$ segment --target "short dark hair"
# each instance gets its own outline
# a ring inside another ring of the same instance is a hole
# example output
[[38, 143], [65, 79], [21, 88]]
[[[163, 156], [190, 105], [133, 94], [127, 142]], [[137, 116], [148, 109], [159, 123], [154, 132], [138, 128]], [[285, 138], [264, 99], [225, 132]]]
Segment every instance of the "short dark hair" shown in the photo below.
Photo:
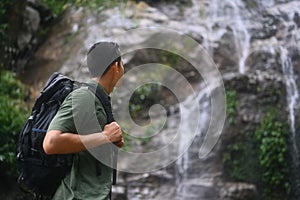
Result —
[[117, 43], [111, 42], [98, 42], [93, 45], [88, 51], [87, 56], [87, 63], [88, 69], [92, 77], [100, 77], [104, 75], [108, 70], [111, 65], [116, 62], [120, 63], [121, 61], [121, 55], [120, 51], [119, 46]]
[[105, 75], [110, 68], [110, 66], [114, 64], [116, 61], [118, 64], [118, 66], [120, 66], [121, 60], [121, 56], [119, 57], [110, 64], [105, 70], [102, 74], [102, 76]]

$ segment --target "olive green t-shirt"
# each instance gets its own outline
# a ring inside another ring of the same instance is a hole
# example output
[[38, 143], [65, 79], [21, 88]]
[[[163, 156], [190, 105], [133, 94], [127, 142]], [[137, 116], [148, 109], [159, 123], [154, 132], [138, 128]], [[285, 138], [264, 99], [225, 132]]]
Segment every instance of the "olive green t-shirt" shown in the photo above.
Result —
[[[95, 151], [84, 151], [75, 154], [71, 171], [62, 181], [52, 200], [104, 200], [109, 199], [112, 181], [112, 169], [101, 162], [93, 156], [97, 154], [106, 158], [106, 162], [111, 162], [111, 150], [109, 145], [101, 145], [101, 147], [97, 147]], [[59, 130], [63, 132], [67, 132], [77, 134], [88, 134], [100, 132], [103, 128], [107, 121], [107, 117], [103, 105], [88, 88], [86, 85], [70, 93], [61, 106], [59, 110], [49, 126], [48, 130]], [[89, 83], [98, 84], [94, 80]], [[94, 152], [93, 155], [90, 154]]]

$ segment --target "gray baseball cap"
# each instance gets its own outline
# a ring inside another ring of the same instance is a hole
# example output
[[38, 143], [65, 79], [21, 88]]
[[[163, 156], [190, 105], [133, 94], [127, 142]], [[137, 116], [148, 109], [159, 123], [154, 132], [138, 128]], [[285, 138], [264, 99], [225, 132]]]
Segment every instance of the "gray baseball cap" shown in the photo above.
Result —
[[109, 66], [120, 58], [121, 54], [118, 43], [110, 42], [102, 41], [104, 42], [99, 42], [94, 44], [89, 50], [87, 54], [87, 63], [88, 69], [92, 77], [101, 77]]

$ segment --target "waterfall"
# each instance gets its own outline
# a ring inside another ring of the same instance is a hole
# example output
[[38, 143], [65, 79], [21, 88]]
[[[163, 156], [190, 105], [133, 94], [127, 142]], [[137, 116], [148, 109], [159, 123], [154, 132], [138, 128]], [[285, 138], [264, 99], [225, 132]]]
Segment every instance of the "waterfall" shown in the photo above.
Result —
[[[214, 167], [211, 158], [215, 156], [213, 152], [211, 152], [208, 158], [202, 160], [194, 154], [198, 152], [209, 124], [211, 107], [210, 102], [211, 101], [209, 91], [204, 87], [200, 87], [197, 98], [200, 106], [200, 130], [188, 150], [176, 161], [177, 171], [176, 181], [177, 189], [177, 199], [181, 200], [188, 199], [219, 199], [217, 188], [214, 182], [219, 173], [221, 173], [218, 168]], [[248, 31], [244, 20], [241, 14], [241, 8], [244, 8], [244, 4], [240, 1], [236, 0], [227, 0], [223, 1], [215, 0], [209, 1], [207, 11], [206, 9], [204, 19], [198, 20], [201, 18], [200, 13], [203, 13], [203, 7], [205, 2], [197, 0], [193, 0], [194, 5], [193, 10], [193, 14], [189, 20], [194, 23], [201, 23], [206, 25], [207, 31], [204, 35], [205, 37], [203, 43], [204, 47], [209, 55], [213, 57], [214, 42], [219, 41], [226, 32], [228, 27], [231, 27], [234, 39], [235, 56], [238, 60], [238, 72], [242, 74], [246, 73], [245, 63], [249, 53], [250, 45], [250, 35]], [[185, 134], [189, 132], [188, 125], [181, 134], [181, 138], [179, 148], [186, 147]], [[193, 107], [187, 108], [183, 107], [180, 114], [184, 117], [188, 117], [193, 110]], [[189, 97], [183, 104], [189, 105]]]
[[[298, 115], [300, 108], [300, 98], [299, 89], [297, 85], [297, 81], [298, 77], [295, 73], [296, 66], [293, 65], [292, 56], [291, 56], [294, 52], [294, 51], [298, 52], [300, 51], [298, 35], [297, 36], [298, 26], [297, 22], [293, 20], [294, 15], [292, 14], [288, 16], [288, 21], [289, 27], [294, 27], [291, 30], [291, 37], [287, 37], [280, 47], [281, 62], [282, 70], [284, 77], [286, 88], [287, 98], [286, 96], [287, 103], [287, 107], [289, 115], [290, 135], [290, 152], [292, 164], [291, 165], [291, 172], [293, 177], [292, 181], [292, 185], [293, 193], [295, 199], [300, 199], [300, 176], [299, 172], [300, 168], [300, 156], [299, 151], [300, 147], [299, 140], [299, 131], [296, 126], [299, 119], [299, 115]], [[289, 33], [288, 27], [286, 27], [285, 32]]]
[[300, 104], [299, 91], [297, 87], [296, 80], [296, 78], [293, 71], [293, 65], [291, 59], [288, 55], [288, 51], [282, 47], [280, 48], [281, 52], [282, 70], [285, 78], [287, 94], [288, 110], [289, 112], [290, 124], [292, 135], [292, 146], [295, 153], [296, 157], [299, 157], [299, 152], [297, 147], [296, 138], [295, 117], [295, 110], [299, 109], [300, 108]]
[[[196, 100], [191, 96], [186, 99], [182, 104], [181, 109], [181, 117], [187, 117], [191, 122], [191, 113], [195, 113], [195, 109], [199, 115], [194, 119], [200, 122], [199, 128], [199, 132], [195, 134], [195, 139], [187, 151], [177, 160], [176, 164], [178, 171], [176, 178], [177, 190], [177, 199], [183, 200], [184, 199], [206, 199], [210, 192], [206, 192], [212, 190], [213, 184], [212, 180], [214, 176], [209, 174], [209, 170], [205, 170], [205, 165], [209, 166], [211, 164], [207, 160], [203, 161], [199, 159], [197, 155], [202, 142], [209, 124], [210, 118], [210, 96], [208, 88], [203, 88], [197, 92]], [[181, 148], [180, 152], [183, 152], [182, 148], [187, 148], [186, 134], [192, 134], [189, 128], [189, 124], [186, 124], [183, 130], [180, 134], [180, 138], [179, 148]], [[196, 176], [191, 173], [199, 173], [199, 176]], [[194, 101], [195, 102], [199, 102], [199, 105], [194, 105]], [[195, 119], [199, 117], [199, 121]]]
[[[245, 7], [242, 1], [236, 0], [226, 0], [222, 1], [214, 0], [210, 2], [208, 20], [211, 22], [208, 24], [211, 24], [210, 29], [211, 31], [213, 29], [212, 26], [216, 25], [232, 29], [233, 35], [234, 35], [235, 51], [237, 58], [239, 59], [238, 64], [239, 69], [239, 73], [244, 74], [246, 71], [245, 62], [249, 54], [250, 42], [250, 36], [248, 31], [246, 25], [245, 21], [241, 12], [244, 12]], [[221, 32], [217, 32], [218, 36]], [[217, 36], [216, 39], [220, 39]]]
[[[233, 28], [233, 32], [236, 39], [235, 41], [236, 49], [239, 59], [239, 71], [241, 74], [245, 74], [246, 70], [245, 63], [249, 53], [250, 40], [250, 36], [247, 29], [246, 28], [244, 23], [239, 17], [236, 21], [236, 26], [234, 26], [239, 28]], [[238, 16], [240, 16], [239, 14]]]
[[287, 99], [289, 115], [289, 119], [291, 132], [290, 140], [291, 142], [292, 172], [294, 177], [293, 184], [292, 182], [295, 192], [294, 191], [295, 195], [300, 195], [299, 188], [300, 185], [299, 180], [300, 178], [298, 174], [299, 173], [300, 165], [299, 147], [297, 143], [297, 133], [295, 121], [296, 117], [296, 113], [300, 108], [300, 102], [299, 89], [297, 88], [296, 79], [293, 69], [294, 68], [292, 62], [291, 58], [288, 54], [288, 50], [280, 46], [282, 70], [285, 78], [285, 82], [287, 94]]

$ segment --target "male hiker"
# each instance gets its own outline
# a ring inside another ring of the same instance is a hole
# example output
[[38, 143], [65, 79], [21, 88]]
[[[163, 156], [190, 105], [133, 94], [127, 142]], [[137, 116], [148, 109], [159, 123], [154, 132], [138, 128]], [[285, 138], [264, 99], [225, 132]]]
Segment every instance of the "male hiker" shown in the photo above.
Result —
[[73, 91], [64, 101], [49, 127], [43, 143], [43, 147], [46, 154], [67, 154], [74, 153], [74, 158], [71, 170], [62, 181], [53, 198], [55, 200], [69, 200], [73, 199], [94, 200], [110, 199], [110, 195], [112, 182], [112, 167], [104, 164], [97, 159], [90, 153], [93, 149], [97, 149], [97, 154], [101, 154], [100, 156], [108, 158], [105, 160], [112, 160], [112, 146], [122, 147], [124, 143], [120, 126], [115, 121], [107, 124], [109, 117], [105, 111], [105, 105], [96, 98], [94, 93], [90, 90], [88, 85], [92, 85], [99, 88], [103, 94], [109, 95], [113, 90], [117, 83], [124, 74], [124, 69], [119, 48], [116, 43], [108, 42], [100, 42], [93, 45], [88, 52], [87, 57], [87, 65], [92, 78], [88, 83]]

